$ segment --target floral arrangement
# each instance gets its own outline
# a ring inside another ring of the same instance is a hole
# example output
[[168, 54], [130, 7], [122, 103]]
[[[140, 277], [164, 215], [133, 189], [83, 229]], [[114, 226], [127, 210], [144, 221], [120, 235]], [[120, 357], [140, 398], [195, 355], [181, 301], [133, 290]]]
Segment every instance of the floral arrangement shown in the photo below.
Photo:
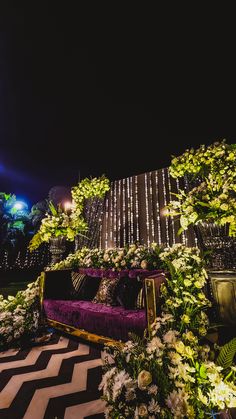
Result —
[[49, 242], [50, 239], [54, 237], [63, 236], [69, 241], [74, 241], [76, 235], [87, 232], [88, 226], [83, 216], [83, 212], [85, 199], [93, 197], [102, 198], [109, 189], [109, 180], [104, 175], [99, 178], [88, 179], [88, 178], [83, 179], [77, 186], [72, 187], [71, 191], [73, 199], [71, 213], [64, 212], [60, 206], [57, 210], [52, 203], [49, 206], [51, 213], [46, 215], [46, 217], [42, 219], [40, 227], [38, 231], [31, 240], [29, 246], [30, 251], [37, 249], [42, 242]]
[[198, 248], [190, 248], [186, 247], [182, 244], [177, 244], [169, 248], [165, 249], [160, 255], [161, 260], [165, 263], [166, 269], [171, 276], [166, 285], [162, 285], [161, 293], [165, 301], [162, 311], [171, 314], [175, 320], [179, 332], [185, 331], [186, 327], [196, 335], [203, 336], [207, 333], [208, 321], [208, 317], [205, 312], [207, 308], [211, 306], [211, 304], [204, 294], [203, 289], [206, 284], [207, 275], [202, 258], [200, 256]]
[[35, 282], [28, 284], [27, 289], [23, 291], [18, 291], [15, 297], [9, 296], [5, 300], [1, 294], [0, 297], [0, 350], [8, 348], [12, 343], [16, 344], [26, 337], [31, 335], [38, 330], [38, 326], [40, 313], [39, 304], [39, 293], [40, 275]]
[[72, 197], [75, 205], [75, 209], [79, 212], [81, 208], [83, 208], [83, 206], [81, 207], [81, 203], [83, 205], [84, 199], [87, 199], [95, 197], [102, 198], [107, 191], [109, 191], [110, 187], [109, 185], [109, 181], [103, 174], [100, 178], [96, 178], [96, 177], [91, 179], [87, 178], [83, 179], [77, 186], [72, 187], [71, 194], [72, 192]]
[[97, 248], [91, 249], [84, 247], [73, 254], [71, 254], [65, 259], [47, 268], [48, 269], [53, 270], [84, 267], [85, 268], [95, 268], [119, 270], [124, 269], [163, 269], [163, 264], [159, 256], [161, 249], [156, 243], [152, 243], [151, 248], [150, 246], [135, 244], [128, 245], [123, 248], [117, 248], [99, 249]]
[[[202, 145], [196, 150], [192, 149], [186, 150], [181, 156], [172, 158], [170, 169], [170, 173], [172, 177], [177, 178], [186, 176], [189, 186], [188, 190], [180, 190], [176, 196], [177, 200], [172, 200], [168, 206], [169, 211], [168, 215], [174, 216], [176, 215], [180, 216], [181, 232], [187, 229], [189, 225], [198, 223], [202, 221], [214, 222], [220, 225], [229, 224], [229, 235], [236, 236], [236, 214], [235, 210], [236, 206], [236, 144], [228, 144], [223, 140], [220, 142], [216, 142], [209, 146]], [[197, 181], [197, 185], [191, 188], [191, 185]]]
[[232, 365], [236, 350], [236, 338], [221, 348], [220, 352], [204, 337], [207, 331], [208, 321], [206, 311], [210, 304], [202, 291], [206, 278], [206, 273], [197, 249], [186, 248], [182, 245], [175, 245], [170, 249], [166, 249], [160, 256], [170, 268], [171, 278], [167, 278], [167, 283], [162, 289], [164, 300], [161, 316], [156, 319], [151, 328], [150, 334], [142, 339], [134, 336], [121, 348], [107, 348], [107, 353], [113, 358], [113, 362], [107, 357], [104, 367], [104, 374], [99, 387], [103, 392], [102, 398], [106, 401], [106, 418], [116, 419], [133, 418], [166, 419], [215, 417], [214, 414], [227, 408], [236, 407], [236, 367]]

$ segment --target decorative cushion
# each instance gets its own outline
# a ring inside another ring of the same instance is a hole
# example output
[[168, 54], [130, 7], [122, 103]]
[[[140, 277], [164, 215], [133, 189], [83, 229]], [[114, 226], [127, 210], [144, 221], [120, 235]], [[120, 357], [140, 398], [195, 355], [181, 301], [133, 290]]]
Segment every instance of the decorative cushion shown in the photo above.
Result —
[[116, 299], [118, 303], [122, 306], [127, 309], [135, 309], [137, 304], [136, 301], [139, 293], [143, 286], [143, 282], [139, 277], [135, 278], [134, 278], [125, 277], [120, 279], [116, 292]]
[[91, 277], [87, 275], [72, 271], [71, 274], [72, 289], [71, 290], [71, 298], [77, 300], [91, 301], [95, 296], [98, 290], [101, 279], [102, 278], [96, 277]]
[[101, 280], [98, 291], [97, 291], [96, 295], [92, 301], [96, 303], [100, 303], [108, 305], [116, 305], [116, 303], [114, 297], [115, 291], [117, 287], [119, 280], [119, 278], [109, 278], [103, 277]]
[[81, 288], [83, 283], [86, 276], [87, 275], [76, 272], [73, 272], [72, 270], [71, 274], [72, 286], [73, 290], [72, 291], [72, 295], [75, 294], [75, 295], [79, 293], [79, 291]]

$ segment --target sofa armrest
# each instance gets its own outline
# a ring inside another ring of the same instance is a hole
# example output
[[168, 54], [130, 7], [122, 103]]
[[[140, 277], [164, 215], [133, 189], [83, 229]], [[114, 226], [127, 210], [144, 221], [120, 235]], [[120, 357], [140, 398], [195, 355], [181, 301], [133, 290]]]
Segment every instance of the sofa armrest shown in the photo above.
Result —
[[144, 282], [145, 290], [146, 309], [147, 315], [147, 324], [149, 333], [150, 333], [150, 329], [152, 324], [157, 316], [161, 313], [161, 284], [166, 282], [166, 277], [164, 273], [163, 272], [158, 274], [145, 278], [145, 284]]

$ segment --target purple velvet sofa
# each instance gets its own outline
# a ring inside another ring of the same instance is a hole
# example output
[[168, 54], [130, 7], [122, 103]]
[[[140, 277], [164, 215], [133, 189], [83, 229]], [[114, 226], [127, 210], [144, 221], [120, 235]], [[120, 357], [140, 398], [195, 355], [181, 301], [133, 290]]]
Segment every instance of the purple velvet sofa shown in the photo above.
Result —
[[[67, 293], [68, 288], [71, 277], [71, 270], [65, 270], [63, 271], [51, 271], [45, 272], [45, 277], [43, 301], [43, 307], [47, 318], [52, 325], [61, 329], [73, 334], [80, 335], [79, 331], [85, 331], [88, 335], [81, 335], [87, 339], [97, 341], [90, 338], [94, 335], [107, 338], [108, 340], [125, 341], [129, 339], [128, 332], [133, 332], [141, 337], [147, 327], [147, 309], [128, 309], [121, 306], [109, 306], [89, 301], [70, 299], [70, 294]], [[145, 278], [155, 275], [158, 276], [163, 275], [162, 271], [130, 270], [125, 270], [118, 272], [108, 270], [85, 268], [76, 271], [88, 275], [91, 279], [101, 277], [114, 277], [114, 276], [134, 278], [141, 276], [143, 283]]]

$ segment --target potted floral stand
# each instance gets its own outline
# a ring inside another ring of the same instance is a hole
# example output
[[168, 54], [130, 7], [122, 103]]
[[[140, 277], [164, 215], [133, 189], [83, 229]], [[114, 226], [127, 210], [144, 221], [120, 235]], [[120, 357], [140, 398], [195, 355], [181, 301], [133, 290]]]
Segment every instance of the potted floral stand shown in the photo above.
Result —
[[185, 188], [176, 194], [176, 199], [172, 199], [168, 207], [170, 215], [179, 216], [180, 226], [180, 233], [191, 225], [193, 225], [199, 246], [203, 252], [207, 252], [209, 269], [228, 270], [236, 269], [236, 160], [236, 144], [228, 144], [224, 140], [220, 142], [216, 142], [209, 146], [202, 145], [196, 150], [186, 150], [181, 156], [172, 158], [170, 169], [170, 174], [175, 178], [179, 178], [183, 177], [185, 180]]
[[75, 238], [79, 235], [83, 236], [88, 230], [88, 223], [83, 214], [85, 201], [90, 198], [97, 197], [98, 199], [102, 199], [110, 188], [108, 179], [104, 175], [99, 178], [84, 179], [76, 186], [72, 187], [71, 192], [73, 199], [69, 210], [59, 205], [57, 209], [51, 202], [49, 205], [50, 212], [42, 219], [39, 230], [35, 234], [31, 240], [29, 246], [30, 251], [37, 249], [43, 242], [49, 242], [49, 249], [52, 255], [51, 265], [60, 261], [64, 255], [66, 250], [66, 242], [74, 242]]
[[51, 254], [51, 263], [53, 266], [56, 262], [57, 263], [62, 260], [65, 254], [66, 250], [66, 237], [64, 236], [57, 236], [59, 237], [54, 237], [50, 238], [49, 243], [49, 250]]

